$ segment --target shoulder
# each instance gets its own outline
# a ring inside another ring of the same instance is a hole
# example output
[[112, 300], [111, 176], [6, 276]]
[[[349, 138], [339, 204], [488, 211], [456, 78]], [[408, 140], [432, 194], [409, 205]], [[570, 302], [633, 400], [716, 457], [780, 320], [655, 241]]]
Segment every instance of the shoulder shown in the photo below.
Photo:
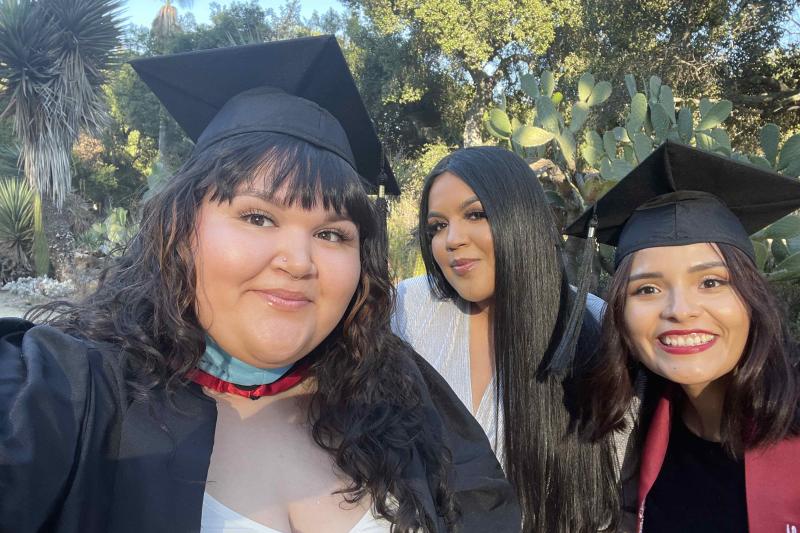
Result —
[[123, 381], [121, 357], [112, 351], [100, 349], [89, 341], [77, 338], [51, 326], [34, 324], [20, 319], [4, 318], [0, 320], [0, 374], [7, 378], [3, 385], [3, 391], [7, 394], [21, 394], [35, 398], [40, 394], [45, 398], [56, 396], [60, 393], [67, 395], [72, 402], [77, 402], [91, 390], [99, 379], [107, 382], [112, 389], [118, 389]]
[[601, 298], [591, 293], [587, 294], [586, 308], [597, 321], [601, 323], [606, 306], [606, 302]]
[[417, 305], [422, 302], [430, 302], [435, 299], [427, 279], [427, 274], [403, 280], [397, 284], [397, 298], [398, 306]]
[[428, 361], [414, 350], [408, 349], [402, 355], [402, 370], [409, 375], [419, 384], [419, 394], [423, 408], [429, 416], [433, 415], [436, 420], [434, 425], [437, 430], [446, 430], [454, 429], [458, 431], [473, 432], [477, 440], [481, 442], [485, 440], [485, 435], [477, 422], [467, 410], [449, 386], [446, 381]]
[[121, 367], [113, 357], [107, 357], [89, 343], [50, 326], [39, 326], [17, 319], [0, 319], [0, 455], [3, 459], [0, 471], [0, 494], [4, 495], [0, 511], [0, 531], [38, 531], [47, 529], [49, 514], [60, 509], [67, 496], [90, 498], [86, 494], [100, 494], [109, 486], [112, 470], [107, 468], [109, 457], [113, 456], [124, 392]]
[[397, 287], [397, 296], [392, 317], [392, 328], [395, 333], [408, 342], [414, 343], [414, 339], [428, 329], [435, 318], [444, 318], [450, 308], [454, 313], [458, 307], [451, 301], [438, 299], [433, 293], [428, 283], [427, 276], [424, 275], [407, 279], [400, 282]]

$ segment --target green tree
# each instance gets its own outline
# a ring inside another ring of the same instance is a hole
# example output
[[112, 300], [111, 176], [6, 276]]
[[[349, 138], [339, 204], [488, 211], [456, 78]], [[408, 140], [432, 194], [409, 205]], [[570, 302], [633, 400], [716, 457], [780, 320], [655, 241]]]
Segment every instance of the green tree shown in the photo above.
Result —
[[[19, 143], [21, 161], [25, 176], [38, 195], [49, 195], [55, 205], [43, 208], [45, 230], [56, 275], [63, 276], [69, 267], [73, 241], [68, 222], [58, 210], [71, 188], [71, 157], [72, 147], [81, 131], [100, 132], [109, 120], [102, 88], [105, 72], [115, 63], [120, 33], [118, 13], [120, 8], [119, 0], [8, 0], [0, 4], [0, 79], [3, 85], [3, 96], [9, 101], [4, 113], [14, 117], [14, 131]], [[43, 210], [37, 196], [37, 210]], [[40, 249], [36, 255], [44, 255]], [[35, 214], [38, 219], [42, 211]]]
[[70, 187], [70, 160], [71, 148], [81, 130], [100, 132], [107, 122], [106, 102], [102, 89], [104, 73], [114, 62], [114, 51], [119, 44], [118, 0], [13, 0], [0, 4], [0, 78], [9, 101], [6, 113], [13, 113], [15, 132], [20, 142], [24, 173], [38, 192], [50, 192], [59, 206]]
[[[654, 73], [685, 98], [698, 100], [701, 96], [730, 99], [738, 108], [731, 126], [733, 135], [756, 130], [753, 124], [766, 118], [788, 127], [791, 120], [798, 122], [796, 117], [787, 116], [785, 111], [798, 91], [787, 75], [787, 70], [797, 72], [793, 65], [796, 61], [783, 40], [786, 30], [785, 22], [796, 2], [792, 0], [768, 0], [757, 2], [714, 0], [697, 2], [662, 0], [580, 0], [579, 25], [561, 25], [546, 54], [538, 60], [539, 66], [553, 70], [568, 87], [573, 87], [583, 72], [590, 71], [601, 79], [620, 80], [629, 72], [642, 84]], [[606, 127], [615, 121], [626, 105], [624, 93], [616, 92], [598, 119], [598, 126]], [[753, 137], [750, 141], [753, 148], [757, 140]]]
[[342, 16], [339, 22], [341, 29], [337, 32], [366, 106], [387, 149], [393, 154], [414, 155], [420, 153], [425, 145], [443, 142], [447, 144], [461, 144], [463, 136], [464, 118], [470, 96], [469, 87], [455, 79], [439, 67], [436, 54], [421, 54], [413, 42], [399, 35], [381, 33], [372, 23], [349, 12]]
[[73, 151], [74, 176], [80, 193], [105, 212], [111, 206], [121, 206], [129, 210], [135, 207], [147, 187], [149, 175], [157, 154], [158, 116], [159, 104], [146, 89], [129, 66], [125, 65], [112, 74], [106, 89], [110, 105], [111, 121], [102, 134], [97, 138], [84, 135], [80, 138]]
[[484, 113], [499, 83], [509, 81], [526, 68], [531, 58], [544, 54], [555, 39], [556, 31], [564, 25], [576, 25], [580, 23], [580, 11], [574, 2], [554, 0], [348, 0], [347, 4], [361, 13], [384, 35], [393, 35], [407, 41], [421, 61], [430, 61], [454, 80], [467, 83], [471, 93], [464, 120], [463, 142], [466, 146], [481, 143], [481, 125]]
[[[150, 32], [151, 40], [150, 44], [151, 50], [157, 54], [163, 54], [171, 51], [171, 43], [177, 35], [182, 32], [177, 9], [170, 0], [164, 0], [164, 4], [160, 8], [151, 25]], [[163, 177], [170, 173], [172, 166], [168, 163], [166, 154], [169, 150], [170, 142], [170, 120], [163, 109], [159, 108], [158, 116], [159, 120], [158, 149], [158, 156], [155, 162], [153, 172]], [[178, 5], [190, 9], [193, 5], [193, 0], [177, 0]]]

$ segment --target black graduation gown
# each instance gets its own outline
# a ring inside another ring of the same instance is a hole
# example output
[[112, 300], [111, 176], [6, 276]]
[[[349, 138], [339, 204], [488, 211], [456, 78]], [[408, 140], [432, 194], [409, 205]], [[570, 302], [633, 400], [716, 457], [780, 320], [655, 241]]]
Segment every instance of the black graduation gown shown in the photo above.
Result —
[[[204, 489], [215, 433], [216, 403], [192, 383], [174, 396], [172, 407], [161, 394], [145, 402], [133, 400], [125, 383], [120, 356], [93, 343], [79, 340], [49, 326], [36, 326], [18, 319], [0, 319], [0, 532], [117, 533], [199, 532]], [[452, 452], [452, 482], [463, 517], [456, 531], [473, 532], [511, 532], [520, 530], [520, 512], [513, 493], [480, 427], [434, 369], [420, 358], [415, 361], [424, 387], [426, 416], [441, 430], [441, 437]], [[412, 462], [402, 475], [413, 483], [430, 516], [437, 516], [424, 464], [415, 452]], [[436, 531], [447, 531], [440, 520]]]

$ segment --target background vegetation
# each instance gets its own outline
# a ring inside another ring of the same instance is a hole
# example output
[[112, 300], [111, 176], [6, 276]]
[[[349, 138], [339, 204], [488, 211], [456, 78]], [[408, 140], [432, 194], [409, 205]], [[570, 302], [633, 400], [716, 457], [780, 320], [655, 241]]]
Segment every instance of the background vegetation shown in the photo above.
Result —
[[[460, 146], [500, 142], [526, 156], [550, 192], [555, 212], [563, 220], [600, 194], [659, 141], [670, 136], [798, 175], [790, 163], [800, 150], [800, 57], [796, 0], [730, 1], [612, 0], [344, 0], [342, 9], [302, 17], [299, 0], [289, 0], [274, 10], [255, 0], [241, 0], [213, 8], [209, 23], [198, 24], [193, 17], [191, 2], [154, 1], [151, 27], [122, 26], [116, 0], [8, 0], [0, 4], [0, 110], [0, 177], [27, 178], [43, 208], [29, 217], [20, 208], [17, 222], [40, 218], [54, 266], [41, 265], [42, 240], [31, 237], [33, 229], [21, 229], [0, 248], [0, 267], [9, 261], [27, 272], [47, 270], [60, 277], [69, 276], [73, 267], [61, 260], [77, 251], [96, 257], [110, 254], [134, 232], [138, 204], [181, 164], [192, 145], [124, 61], [137, 57], [328, 33], [338, 36], [375, 125], [388, 150], [405, 193], [389, 202], [389, 229], [392, 268], [398, 280], [420, 270], [413, 235], [421, 179], [441, 156]], [[758, 237], [766, 272], [794, 272], [794, 262], [784, 263], [800, 251], [800, 225]], [[48, 150], [66, 154], [57, 168], [36, 172], [36, 126], [29, 114], [49, 110], [71, 111], [48, 119], [58, 126]], [[31, 87], [52, 87], [54, 82], [63, 88], [59, 106], [49, 105], [54, 95]], [[5, 238], [5, 217], [0, 215], [0, 238]], [[82, 106], [63, 106], [66, 101], [86, 103]]]

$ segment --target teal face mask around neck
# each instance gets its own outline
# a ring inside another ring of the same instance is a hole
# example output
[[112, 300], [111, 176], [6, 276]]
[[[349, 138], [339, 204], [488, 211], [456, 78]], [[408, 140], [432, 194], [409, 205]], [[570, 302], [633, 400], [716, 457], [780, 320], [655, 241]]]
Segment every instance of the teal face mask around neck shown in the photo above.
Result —
[[273, 383], [282, 377], [292, 368], [293, 364], [282, 368], [264, 369], [253, 366], [238, 359], [225, 352], [210, 336], [206, 335], [206, 349], [197, 366], [201, 370], [224, 381], [237, 385], [246, 386], [255, 386]]

